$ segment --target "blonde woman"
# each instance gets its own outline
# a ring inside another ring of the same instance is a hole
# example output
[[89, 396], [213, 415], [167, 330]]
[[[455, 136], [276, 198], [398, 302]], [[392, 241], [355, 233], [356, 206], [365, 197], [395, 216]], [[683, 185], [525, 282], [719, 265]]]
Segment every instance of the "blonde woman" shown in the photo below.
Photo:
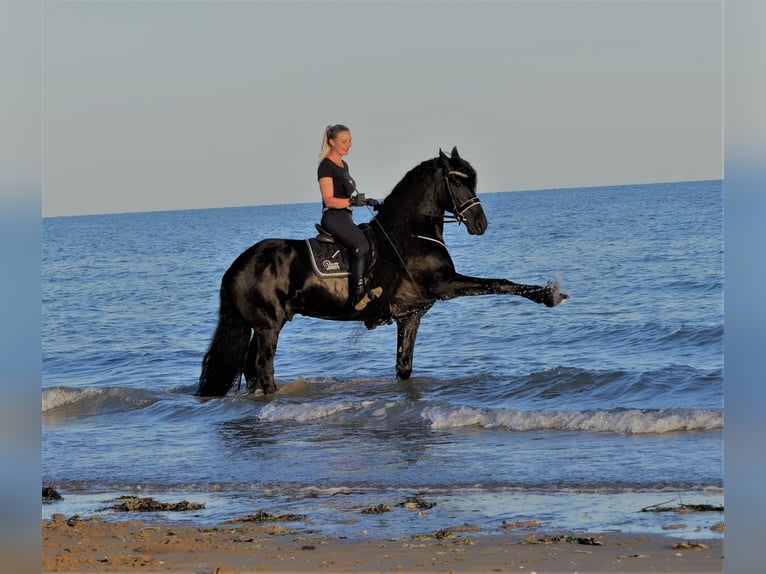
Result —
[[370, 301], [380, 296], [383, 290], [379, 287], [370, 290], [366, 288], [364, 278], [368, 264], [369, 244], [363, 233], [353, 221], [352, 207], [360, 205], [378, 205], [374, 199], [364, 200], [357, 192], [355, 183], [350, 174], [348, 164], [342, 158], [348, 154], [352, 144], [352, 139], [350, 129], [340, 123], [326, 127], [323, 134], [322, 147], [317, 174], [323, 205], [322, 227], [332, 234], [336, 241], [346, 247], [349, 257], [351, 280], [349, 293], [351, 304], [357, 312], [363, 310]]

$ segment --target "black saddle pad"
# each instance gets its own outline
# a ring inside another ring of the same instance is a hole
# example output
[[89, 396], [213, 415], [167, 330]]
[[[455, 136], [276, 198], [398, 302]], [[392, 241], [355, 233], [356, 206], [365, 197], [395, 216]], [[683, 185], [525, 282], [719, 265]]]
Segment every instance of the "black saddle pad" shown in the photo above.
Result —
[[[320, 242], [317, 238], [311, 238], [306, 240], [314, 273], [318, 276], [323, 278], [346, 277], [350, 274], [348, 257], [345, 247], [335, 242], [328, 242], [326, 235]], [[370, 264], [368, 270], [374, 264], [377, 255], [373, 230], [369, 225], [364, 223], [359, 226], [367, 238], [370, 245]]]
[[333, 277], [345, 277], [350, 274], [348, 264], [345, 248], [335, 243], [321, 242], [314, 238], [311, 238], [306, 240], [314, 273], [320, 277], [328, 278]]

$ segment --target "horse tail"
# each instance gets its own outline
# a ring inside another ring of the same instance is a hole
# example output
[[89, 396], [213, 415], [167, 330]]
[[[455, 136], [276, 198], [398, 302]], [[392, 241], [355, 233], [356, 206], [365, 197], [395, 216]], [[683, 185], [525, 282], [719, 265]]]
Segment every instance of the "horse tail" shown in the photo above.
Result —
[[221, 288], [218, 322], [208, 350], [203, 359], [198, 389], [196, 396], [225, 396], [235, 383], [240, 380], [251, 334], [251, 329], [239, 310], [227, 285], [227, 281], [223, 280]]

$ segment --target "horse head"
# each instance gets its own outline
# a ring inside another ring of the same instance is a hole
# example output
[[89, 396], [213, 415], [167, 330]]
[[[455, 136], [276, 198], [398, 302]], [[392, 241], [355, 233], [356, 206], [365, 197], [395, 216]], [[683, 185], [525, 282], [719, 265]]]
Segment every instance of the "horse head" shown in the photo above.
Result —
[[456, 147], [452, 147], [451, 156], [447, 156], [440, 148], [439, 153], [439, 160], [441, 167], [444, 184], [441, 188], [439, 194], [440, 206], [446, 211], [452, 213], [457, 223], [465, 223], [468, 233], [472, 235], [481, 235], [486, 231], [488, 224], [487, 219], [479, 199], [476, 195], [476, 172], [468, 162], [460, 158]]
[[391, 229], [397, 228], [406, 229], [406, 233], [411, 233], [411, 225], [416, 225], [424, 219], [439, 220], [452, 219], [460, 223], [465, 223], [469, 234], [480, 235], [486, 231], [488, 223], [479, 199], [476, 195], [476, 173], [470, 164], [459, 156], [457, 148], [453, 148], [450, 157], [439, 149], [439, 156], [424, 161], [411, 170], [401, 179], [379, 207], [377, 219]]

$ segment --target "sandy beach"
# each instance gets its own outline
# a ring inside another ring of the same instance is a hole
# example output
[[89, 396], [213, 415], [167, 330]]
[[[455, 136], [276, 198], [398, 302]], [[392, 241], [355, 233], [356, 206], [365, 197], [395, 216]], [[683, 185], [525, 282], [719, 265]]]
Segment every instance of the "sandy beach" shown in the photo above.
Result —
[[366, 539], [364, 531], [354, 540], [326, 536], [311, 530], [295, 530], [287, 523], [228, 522], [213, 526], [135, 520], [114, 522], [97, 517], [84, 519], [58, 514], [42, 522], [42, 572], [180, 572], [195, 573], [296, 572], [538, 572], [607, 572], [721, 572], [723, 568], [723, 539], [683, 540], [655, 535], [552, 533], [534, 531], [534, 525], [521, 525], [490, 533], [463, 526], [397, 539]]

